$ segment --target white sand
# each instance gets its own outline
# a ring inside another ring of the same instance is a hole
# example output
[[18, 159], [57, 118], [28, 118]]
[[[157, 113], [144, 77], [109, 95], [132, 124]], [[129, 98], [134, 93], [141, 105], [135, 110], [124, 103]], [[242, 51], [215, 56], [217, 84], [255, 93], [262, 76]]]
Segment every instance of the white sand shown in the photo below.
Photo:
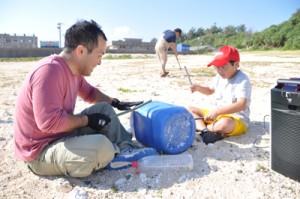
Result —
[[[192, 171], [184, 171], [163, 173], [153, 176], [143, 174], [137, 175], [133, 169], [129, 169], [118, 171], [99, 171], [86, 178], [78, 179], [63, 177], [44, 177], [35, 175], [29, 171], [22, 162], [15, 160], [13, 153], [13, 126], [14, 104], [18, 90], [27, 73], [33, 67], [33, 62], [16, 63], [0, 62], [1, 93], [0, 98], [0, 150], [0, 198], [70, 198], [75, 195], [76, 191], [81, 190], [81, 198], [122, 198], [179, 198], [252, 198], [300, 198], [300, 183], [274, 171], [270, 167], [269, 125], [270, 121], [270, 88], [274, 87], [278, 78], [300, 77], [300, 53], [265, 53], [241, 53], [241, 67], [250, 77], [253, 85], [251, 111], [251, 124], [248, 132], [244, 135], [228, 138], [209, 146], [195, 140], [194, 144], [185, 152], [193, 155], [194, 167]], [[137, 101], [142, 100], [146, 101], [151, 99], [182, 106], [190, 105], [212, 107], [214, 99], [212, 96], [207, 97], [198, 93], [190, 94], [188, 78], [184, 75], [184, 70], [179, 70], [178, 63], [173, 55], [169, 55], [169, 60], [167, 65], [170, 75], [165, 78], [160, 78], [158, 65], [154, 55], [148, 55], [149, 58], [140, 59], [144, 55], [132, 55], [139, 58], [124, 60], [103, 60], [102, 65], [97, 67], [88, 79], [93, 84], [109, 95], [124, 100]], [[214, 69], [208, 69], [205, 65], [212, 59], [212, 55], [192, 56], [180, 55], [180, 64], [188, 68], [193, 84], [207, 84], [210, 80], [207, 71], [215, 73]], [[76, 111], [81, 110], [89, 105], [78, 99]], [[123, 124], [129, 128], [129, 114], [120, 117]], [[131, 90], [131, 92], [122, 92], [119, 88]]]

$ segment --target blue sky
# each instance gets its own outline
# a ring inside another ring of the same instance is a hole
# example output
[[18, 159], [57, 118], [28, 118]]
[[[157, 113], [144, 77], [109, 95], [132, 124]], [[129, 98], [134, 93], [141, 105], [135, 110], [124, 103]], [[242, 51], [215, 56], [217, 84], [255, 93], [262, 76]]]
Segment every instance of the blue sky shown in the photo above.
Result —
[[157, 37], [166, 29], [174, 29], [178, 27], [187, 33], [192, 27], [199, 28], [210, 28], [215, 22], [218, 27], [224, 27], [228, 25], [232, 25], [237, 26], [243, 24], [249, 29], [256, 31], [260, 31], [272, 25], [277, 25], [289, 19], [300, 7], [300, 0], [180, 0], [84, 0], [0, 0], [0, 34], [4, 33], [22, 35], [34, 35], [38, 37], [39, 41], [59, 41], [59, 32], [57, 28], [57, 23], [63, 23], [62, 28], [62, 37], [68, 27], [75, 23], [78, 19], [94, 20], [101, 25], [109, 40], [116, 40], [126, 38], [141, 38], [145, 42]]

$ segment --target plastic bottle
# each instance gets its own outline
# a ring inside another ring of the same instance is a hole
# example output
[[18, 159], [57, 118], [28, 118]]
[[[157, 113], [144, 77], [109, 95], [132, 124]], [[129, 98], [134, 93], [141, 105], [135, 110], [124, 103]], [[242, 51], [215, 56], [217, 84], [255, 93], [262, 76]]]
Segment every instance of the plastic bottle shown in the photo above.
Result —
[[133, 162], [132, 163], [132, 167], [137, 169], [137, 172], [147, 173], [150, 172], [162, 172], [178, 170], [192, 170], [193, 168], [193, 159], [191, 155], [189, 154], [179, 154], [175, 155], [161, 155], [147, 156], [137, 161]]

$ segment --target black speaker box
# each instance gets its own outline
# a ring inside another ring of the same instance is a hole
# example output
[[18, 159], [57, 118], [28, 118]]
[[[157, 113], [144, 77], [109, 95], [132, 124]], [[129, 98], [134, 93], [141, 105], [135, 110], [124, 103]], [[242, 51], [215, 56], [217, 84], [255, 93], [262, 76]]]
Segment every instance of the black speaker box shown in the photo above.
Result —
[[271, 169], [285, 176], [300, 182], [300, 88], [300, 79], [278, 79], [277, 84], [275, 88], [271, 89], [271, 133]]

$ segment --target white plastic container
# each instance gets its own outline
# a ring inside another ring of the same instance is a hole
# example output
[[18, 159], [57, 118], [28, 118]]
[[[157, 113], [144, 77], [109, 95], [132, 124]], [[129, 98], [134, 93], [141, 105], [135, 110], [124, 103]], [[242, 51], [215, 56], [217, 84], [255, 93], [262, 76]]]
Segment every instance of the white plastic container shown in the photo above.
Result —
[[189, 154], [178, 154], [176, 155], [161, 155], [147, 156], [135, 162], [132, 162], [132, 167], [137, 169], [137, 171], [142, 173], [157, 172], [164, 172], [180, 170], [192, 170], [193, 168], [193, 159], [191, 155]]

